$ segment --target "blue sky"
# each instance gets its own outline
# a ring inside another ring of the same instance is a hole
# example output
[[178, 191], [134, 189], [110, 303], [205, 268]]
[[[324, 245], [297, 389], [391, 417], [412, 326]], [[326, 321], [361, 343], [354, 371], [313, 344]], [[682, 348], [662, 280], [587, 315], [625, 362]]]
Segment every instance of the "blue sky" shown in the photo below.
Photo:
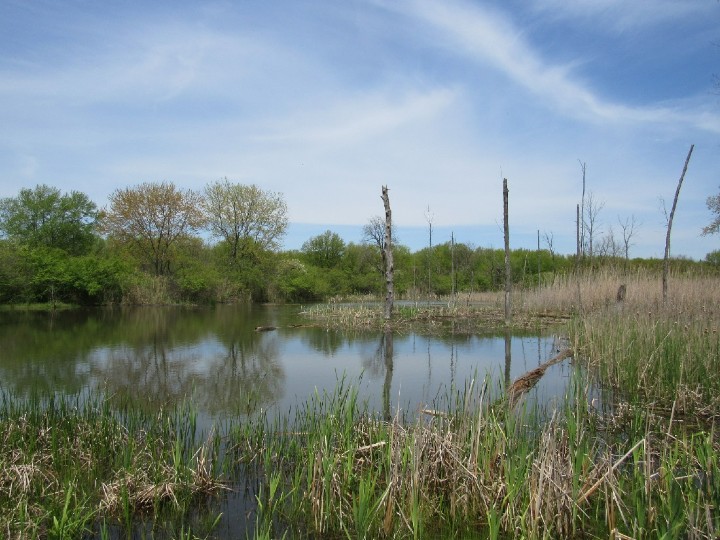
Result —
[[669, 209], [689, 146], [695, 144], [673, 225], [673, 254], [699, 258], [720, 247], [720, 237], [700, 237], [700, 229], [712, 219], [704, 200], [720, 190], [720, 93], [713, 76], [720, 75], [720, 2], [713, 0], [510, 0], [502, 1], [424, 0], [266, 0], [181, 2], [0, 0], [0, 197], [15, 196], [20, 188], [42, 183], [87, 193], [101, 208], [114, 190], [148, 181], [171, 181], [183, 188], [202, 189], [206, 183], [224, 178], [283, 193], [292, 223], [284, 247], [297, 248], [309, 237], [330, 228], [350, 241], [360, 241], [362, 224], [382, 212], [381, 185], [388, 185], [400, 241], [415, 250], [428, 244], [428, 220], [432, 221], [434, 245], [455, 238], [475, 246], [502, 246], [502, 177], [509, 178], [511, 245], [533, 249], [539, 231], [553, 235], [555, 250], [572, 254], [575, 242], [575, 209], [582, 192], [580, 161], [587, 164], [587, 188], [602, 208], [598, 215], [600, 234], [620, 233], [619, 220], [636, 219], [631, 256], [662, 256], [665, 238], [662, 199]]

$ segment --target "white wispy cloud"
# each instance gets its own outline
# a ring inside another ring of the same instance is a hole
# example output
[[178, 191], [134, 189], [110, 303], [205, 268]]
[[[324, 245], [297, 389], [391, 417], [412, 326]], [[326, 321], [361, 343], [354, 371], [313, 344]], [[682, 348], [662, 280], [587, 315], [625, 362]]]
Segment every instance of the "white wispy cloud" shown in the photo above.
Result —
[[267, 131], [252, 138], [259, 142], [291, 142], [316, 145], [345, 145], [359, 142], [374, 136], [386, 135], [393, 130], [417, 120], [427, 120], [440, 113], [452, 104], [456, 97], [456, 91], [448, 88], [435, 88], [423, 93], [412, 90], [393, 95], [386, 91], [359, 95], [343, 96], [338, 102], [318, 104], [316, 109], [299, 112], [278, 122], [271, 122], [263, 128]]
[[594, 25], [601, 25], [611, 31], [625, 31], [633, 29], [649, 28], [663, 23], [672, 22], [687, 16], [695, 16], [699, 13], [706, 13], [710, 15], [718, 7], [705, 0], [644, 0], [640, 2], [635, 2], [624, 0], [536, 0], [528, 4], [532, 9], [548, 17], [558, 19], [570, 19], [586, 21], [592, 21]]
[[720, 114], [706, 110], [670, 108], [666, 106], [633, 106], [604, 99], [573, 75], [573, 64], [554, 64], [545, 60], [506, 15], [483, 5], [471, 4], [461, 1], [434, 2], [427, 0], [409, 0], [405, 2], [385, 4], [389, 9], [398, 10], [407, 15], [416, 18], [435, 31], [444, 42], [445, 46], [461, 51], [467, 56], [479, 62], [491, 65], [530, 92], [565, 114], [588, 121], [603, 123], [668, 125], [677, 123], [720, 134]]
[[[659, 78], [649, 84], [673, 86], [664, 101], [644, 99], [644, 80], [637, 76], [619, 88], [612, 76], [626, 67], [616, 53], [637, 45], [636, 66], [647, 57], [658, 66], [666, 59], [655, 51], [660, 27], [676, 17], [709, 31], [681, 2], [668, 0], [628, 3], [617, 0], [481, 2], [465, 0], [367, 0], [329, 5], [278, 0], [278, 4], [262, 2], [164, 6], [138, 10], [96, 4], [91, 10], [74, 3], [74, 11], [53, 7], [48, 15], [35, 3], [21, 24], [1, 26], [0, 43], [13, 51], [0, 60], [0, 196], [12, 196], [22, 186], [44, 181], [64, 189], [81, 189], [102, 206], [112, 190], [144, 181], [170, 180], [185, 188], [201, 189], [206, 182], [225, 177], [284, 193], [294, 222], [359, 228], [370, 216], [381, 213], [380, 185], [390, 185], [394, 218], [400, 227], [426, 228], [424, 212], [430, 204], [439, 231], [462, 225], [476, 235], [481, 227], [488, 235], [471, 241], [492, 244], [501, 216], [501, 179], [510, 179], [512, 234], [525, 234], [532, 244], [536, 229], [553, 231], [573, 249], [575, 209], [581, 189], [578, 158], [588, 162], [588, 185], [604, 203], [603, 221], [634, 214], [643, 221], [642, 245], [651, 245], [658, 229], [657, 195], [670, 197], [689, 143], [698, 143], [681, 200], [694, 212], [679, 209], [676, 230], [699, 231], [705, 216], [704, 199], [717, 188], [719, 115], [716, 97], [704, 95], [696, 79], [686, 90], [668, 79], [668, 70], [648, 71]], [[593, 42], [564, 30], [598, 25]], [[678, 46], [694, 51], [700, 37], [682, 38]], [[712, 239], [702, 238], [691, 253], [703, 255]], [[620, 33], [632, 26], [642, 38]], [[608, 52], [617, 37], [626, 40]]]
[[214, 84], [222, 85], [230, 78], [238, 77], [238, 72], [229, 72], [224, 77], [217, 60], [232, 56], [238, 64], [257, 53], [259, 45], [239, 38], [232, 38], [180, 27], [153, 28], [146, 34], [134, 32], [114, 37], [114, 41], [105, 50], [95, 54], [76, 58], [56, 65], [28, 65], [26, 69], [2, 70], [0, 80], [0, 95], [22, 95], [27, 99], [51, 99], [55, 101], [79, 102], [84, 105], [100, 102], [122, 102], [140, 100], [165, 101], [195, 87], [204, 87], [209, 84], [207, 76], [212, 75]]

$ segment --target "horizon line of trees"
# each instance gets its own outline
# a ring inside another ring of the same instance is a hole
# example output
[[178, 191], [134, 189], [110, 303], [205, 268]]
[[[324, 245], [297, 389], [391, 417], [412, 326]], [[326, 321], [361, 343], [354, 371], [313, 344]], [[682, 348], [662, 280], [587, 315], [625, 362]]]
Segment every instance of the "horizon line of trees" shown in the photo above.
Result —
[[[305, 241], [300, 250], [279, 250], [288, 225], [287, 206], [281, 194], [225, 180], [208, 183], [202, 192], [178, 189], [172, 182], [146, 183], [113, 191], [105, 208], [98, 208], [85, 194], [74, 191], [68, 194], [47, 185], [21, 189], [18, 196], [0, 199], [0, 303], [140, 304], [237, 302], [242, 301], [309, 302], [345, 295], [382, 295], [384, 283], [382, 257], [385, 222], [376, 215], [364, 226], [362, 243], [346, 242], [330, 229]], [[394, 244], [395, 290], [398, 298], [419, 298], [502, 289], [504, 282], [504, 250], [471, 246], [452, 240], [411, 252], [407, 246]], [[546, 249], [514, 249], [511, 253], [512, 280], [519, 286], [534, 286], [576, 269], [578, 255], [560, 255], [553, 248], [552, 234], [545, 234]], [[638, 268], [661, 269], [661, 259], [630, 259], [629, 248], [636, 222], [628, 220], [619, 222], [624, 235], [622, 241], [615, 240], [612, 229], [579, 261], [582, 267], [614, 264], [629, 271]], [[720, 251], [713, 251], [703, 263], [675, 257], [673, 265], [680, 270], [720, 269]], [[215, 242], [204, 241], [198, 233], [208, 231]]]

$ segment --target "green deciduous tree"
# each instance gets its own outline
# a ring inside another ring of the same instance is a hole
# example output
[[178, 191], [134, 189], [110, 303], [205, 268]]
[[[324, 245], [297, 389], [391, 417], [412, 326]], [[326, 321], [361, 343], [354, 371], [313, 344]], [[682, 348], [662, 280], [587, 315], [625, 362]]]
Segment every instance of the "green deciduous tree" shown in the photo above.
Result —
[[718, 269], [720, 269], [720, 250], [714, 250], [706, 255], [705, 261], [709, 264]]
[[205, 186], [203, 206], [211, 234], [228, 242], [230, 259], [235, 260], [254, 245], [266, 250], [277, 249], [288, 225], [287, 206], [281, 194], [263, 190], [257, 186], [232, 183], [225, 179]]
[[205, 217], [201, 208], [202, 198], [200, 194], [191, 190], [179, 190], [171, 181], [160, 183], [144, 183], [134, 188], [118, 189], [110, 195], [110, 205], [102, 222], [104, 232], [133, 248], [139, 256], [147, 261], [156, 275], [170, 274], [173, 250], [178, 241], [191, 235], [205, 224]]
[[32, 189], [21, 189], [18, 196], [0, 200], [0, 232], [8, 238], [30, 247], [42, 247], [60, 249], [72, 255], [78, 255], [88, 252], [94, 240], [94, 230], [98, 214], [96, 205], [84, 194], [74, 191], [68, 194], [62, 194], [60, 190], [46, 185], [38, 185]]
[[712, 213], [714, 217], [712, 221], [708, 226], [704, 227], [702, 231], [702, 235], [708, 235], [717, 233], [720, 229], [720, 193], [717, 195], [707, 197], [706, 203], [708, 208]]
[[327, 229], [325, 232], [308, 240], [303, 244], [301, 249], [309, 263], [322, 268], [333, 268], [338, 266], [343, 258], [346, 247], [345, 243], [339, 235]]

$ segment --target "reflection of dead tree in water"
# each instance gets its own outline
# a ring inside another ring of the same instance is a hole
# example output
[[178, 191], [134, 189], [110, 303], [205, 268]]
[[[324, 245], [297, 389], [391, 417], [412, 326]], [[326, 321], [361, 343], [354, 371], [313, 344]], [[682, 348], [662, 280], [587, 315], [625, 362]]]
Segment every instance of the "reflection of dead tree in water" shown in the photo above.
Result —
[[385, 375], [383, 387], [383, 416], [386, 421], [390, 421], [391, 417], [390, 406], [390, 395], [393, 373], [393, 357], [394, 353], [393, 348], [393, 334], [391, 329], [386, 328], [381, 339], [383, 346], [385, 369]]
[[511, 338], [509, 329], [506, 328], [504, 335], [505, 351], [505, 369], [504, 373], [505, 379], [505, 388], [510, 388], [511, 364]]
[[568, 358], [573, 357], [573, 349], [567, 348], [535, 369], [529, 371], [517, 379], [509, 386], [508, 393], [508, 400], [510, 407], [516, 405], [525, 393], [532, 389], [542, 377], [547, 369], [553, 365], [557, 364]]

